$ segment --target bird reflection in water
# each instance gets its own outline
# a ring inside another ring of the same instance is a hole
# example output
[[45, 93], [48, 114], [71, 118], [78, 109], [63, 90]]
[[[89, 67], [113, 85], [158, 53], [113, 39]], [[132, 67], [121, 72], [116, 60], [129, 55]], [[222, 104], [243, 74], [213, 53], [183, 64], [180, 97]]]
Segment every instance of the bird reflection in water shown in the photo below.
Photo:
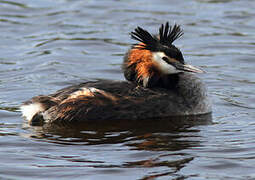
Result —
[[[103, 156], [107, 154], [109, 145], [119, 145], [122, 150], [114, 152], [114, 147], [111, 153], [122, 153], [124, 148], [125, 154], [133, 158], [123, 159], [118, 160], [123, 162], [119, 165], [106, 163], [103, 161], [97, 161], [92, 159], [84, 161], [83, 157], [78, 157], [71, 158], [71, 162], [82, 162], [84, 167], [107, 168], [150, 168], [163, 167], [168, 169], [162, 173], [146, 174], [143, 179], [153, 179], [160, 176], [165, 176], [178, 174], [178, 173], [186, 164], [191, 162], [195, 158], [189, 154], [182, 151], [198, 146], [199, 146], [199, 129], [194, 127], [202, 125], [208, 125], [212, 123], [212, 118], [210, 114], [199, 116], [179, 117], [164, 119], [136, 121], [111, 121], [105, 122], [89, 123], [77, 126], [57, 126], [48, 125], [50, 126], [28, 127], [31, 131], [30, 138], [44, 140], [50, 143], [65, 145], [70, 145], [74, 148], [80, 146], [88, 148], [100, 145], [100, 150]], [[104, 154], [104, 144], [106, 149]]]

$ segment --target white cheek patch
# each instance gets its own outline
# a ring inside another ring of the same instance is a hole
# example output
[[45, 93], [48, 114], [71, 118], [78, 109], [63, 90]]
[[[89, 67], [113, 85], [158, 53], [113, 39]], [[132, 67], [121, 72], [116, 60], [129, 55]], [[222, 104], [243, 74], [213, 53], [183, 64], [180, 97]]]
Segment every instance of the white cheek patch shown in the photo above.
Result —
[[161, 58], [166, 57], [165, 53], [161, 52], [156, 52], [154, 53], [153, 54], [153, 59], [156, 64], [157, 64], [160, 71], [161, 72], [164, 74], [175, 74], [181, 72], [175, 68], [175, 67], [170, 64], [167, 63]]

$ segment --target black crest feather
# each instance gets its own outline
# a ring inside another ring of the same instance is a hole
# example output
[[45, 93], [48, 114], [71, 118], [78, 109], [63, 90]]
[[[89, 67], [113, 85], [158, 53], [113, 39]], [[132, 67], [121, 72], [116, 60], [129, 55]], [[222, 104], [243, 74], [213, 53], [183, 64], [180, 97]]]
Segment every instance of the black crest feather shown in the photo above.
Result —
[[159, 30], [160, 42], [162, 44], [167, 46], [171, 45], [174, 41], [183, 35], [183, 31], [181, 30], [180, 25], [175, 24], [173, 27], [168, 25], [170, 24], [168, 22], [164, 25], [163, 23], [161, 26]]
[[143, 45], [139, 45], [139, 48], [144, 49], [152, 50], [155, 51], [158, 44], [159, 43], [157, 39], [151, 35], [148, 31], [145, 30], [140, 27], [137, 27], [134, 32], [131, 32], [131, 38], [135, 40], [139, 41], [143, 43]]
[[[150, 34], [149, 32], [140, 27], [138, 27], [132, 32], [131, 33], [131, 38], [135, 40], [139, 41], [143, 43], [142, 45], [140, 44], [135, 48], [144, 49], [145, 49], [153, 51], [158, 51], [162, 45], [169, 46], [171, 46], [174, 41], [183, 35], [183, 33], [179, 25], [169, 26], [169, 25], [168, 21], [165, 25], [163, 23], [159, 29], [159, 38]], [[137, 45], [139, 44], [134, 44]]]

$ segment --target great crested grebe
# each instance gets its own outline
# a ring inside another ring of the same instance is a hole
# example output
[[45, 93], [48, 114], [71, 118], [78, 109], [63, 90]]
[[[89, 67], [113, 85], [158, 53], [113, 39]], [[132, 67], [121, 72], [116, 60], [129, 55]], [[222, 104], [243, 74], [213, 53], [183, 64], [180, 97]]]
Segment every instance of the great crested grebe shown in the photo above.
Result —
[[174, 41], [183, 35], [183, 33], [179, 25], [169, 26], [169, 22], [162, 24], [159, 30], [159, 34], [155, 36], [151, 35], [148, 31], [138, 27], [131, 33], [131, 38], [140, 42], [132, 46], [130, 50], [125, 54], [123, 65], [124, 76], [129, 81], [122, 81], [102, 80], [91, 82], [87, 82], [62, 89], [53, 94], [36, 96], [21, 105], [21, 110], [24, 117], [33, 125], [40, 125], [44, 123], [68, 123], [75, 124], [85, 122], [112, 120], [137, 120], [159, 118], [164, 118], [176, 116], [186, 116], [207, 114], [211, 112], [211, 105], [207, 95], [206, 89], [201, 80], [191, 73], [203, 73], [203, 71], [193, 66], [185, 64], [183, 56], [180, 50], [172, 44]]

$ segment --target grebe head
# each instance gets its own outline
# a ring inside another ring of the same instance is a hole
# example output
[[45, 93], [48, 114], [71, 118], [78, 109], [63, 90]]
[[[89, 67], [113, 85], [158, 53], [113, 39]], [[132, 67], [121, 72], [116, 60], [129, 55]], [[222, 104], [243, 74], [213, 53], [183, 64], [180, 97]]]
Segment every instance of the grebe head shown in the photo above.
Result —
[[179, 25], [169, 26], [169, 23], [164, 24], [163, 23], [159, 29], [159, 34], [155, 36], [150, 34], [149, 32], [145, 30], [138, 26], [131, 34], [131, 38], [140, 42], [139, 44], [134, 44], [129, 53], [126, 62], [127, 69], [132, 66], [135, 72], [136, 76], [136, 80], [142, 81], [144, 86], [147, 86], [149, 80], [153, 77], [158, 76], [158, 77], [171, 74], [176, 74], [182, 72], [204, 73], [204, 71], [191, 65], [186, 64], [183, 57], [182, 52], [175, 46], [173, 44], [174, 41], [182, 36], [183, 32]]

